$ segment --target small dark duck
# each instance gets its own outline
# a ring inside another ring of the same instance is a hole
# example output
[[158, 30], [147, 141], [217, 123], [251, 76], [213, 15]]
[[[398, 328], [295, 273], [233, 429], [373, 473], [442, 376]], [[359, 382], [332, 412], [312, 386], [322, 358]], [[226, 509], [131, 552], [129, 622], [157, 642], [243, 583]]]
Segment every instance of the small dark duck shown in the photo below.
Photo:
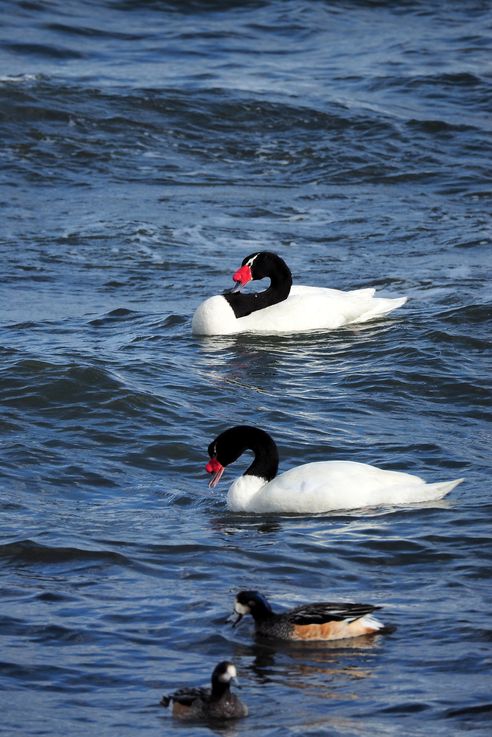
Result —
[[241, 718], [248, 715], [247, 707], [230, 689], [231, 681], [238, 686], [236, 668], [232, 662], [222, 661], [215, 668], [211, 677], [211, 688], [197, 687], [188, 687], [182, 688], [167, 696], [163, 696], [160, 702], [162, 706], [168, 707], [171, 701], [173, 702], [172, 713], [174, 717], [185, 720], [220, 720]]
[[240, 591], [235, 598], [234, 611], [238, 615], [232, 626], [237, 626], [245, 614], [251, 614], [254, 620], [256, 634], [267, 638], [296, 641], [328, 641], [374, 634], [384, 631], [390, 631], [382, 623], [372, 616], [373, 612], [381, 607], [368, 604], [329, 602], [302, 605], [281, 613], [275, 613], [264, 596], [257, 591]]

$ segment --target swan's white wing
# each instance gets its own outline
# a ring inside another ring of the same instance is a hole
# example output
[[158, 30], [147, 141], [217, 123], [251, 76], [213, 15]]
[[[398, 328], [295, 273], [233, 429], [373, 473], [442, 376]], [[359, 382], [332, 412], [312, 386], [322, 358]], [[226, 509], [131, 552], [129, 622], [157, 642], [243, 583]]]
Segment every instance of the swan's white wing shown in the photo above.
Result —
[[374, 298], [374, 289], [366, 289], [347, 292], [331, 289], [324, 289], [315, 287], [293, 286], [288, 298], [281, 302], [239, 319], [238, 324], [238, 332], [281, 333], [292, 333], [312, 330], [335, 329], [343, 325], [365, 321], [386, 313], [402, 305], [407, 298], [395, 299]]
[[298, 285], [294, 285], [287, 299], [238, 319], [225, 298], [220, 295], [213, 296], [201, 303], [193, 315], [192, 324], [192, 333], [199, 335], [227, 335], [246, 332], [253, 332], [266, 334], [303, 332], [312, 330], [335, 329], [343, 325], [365, 321], [387, 313], [403, 304], [407, 298], [389, 299], [373, 297], [375, 290], [371, 288], [344, 292], [339, 290]]
[[431, 501], [441, 498], [462, 480], [427, 484], [419, 477], [404, 473], [380, 469], [369, 465], [348, 461], [331, 461], [306, 464], [289, 470], [261, 488], [250, 500], [249, 511], [268, 512], [314, 513], [363, 507]]

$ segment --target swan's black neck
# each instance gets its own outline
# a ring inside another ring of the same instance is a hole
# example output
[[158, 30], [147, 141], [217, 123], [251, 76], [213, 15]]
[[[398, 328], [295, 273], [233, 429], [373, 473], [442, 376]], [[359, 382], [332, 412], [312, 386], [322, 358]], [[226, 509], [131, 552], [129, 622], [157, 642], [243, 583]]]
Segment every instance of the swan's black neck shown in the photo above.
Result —
[[265, 251], [257, 254], [252, 254], [244, 259], [243, 266], [254, 256], [254, 260], [251, 269], [253, 281], [267, 277], [271, 280], [270, 286], [264, 291], [251, 294], [243, 294], [239, 292], [223, 294], [225, 298], [235, 313], [236, 318], [244, 317], [254, 312], [285, 300], [289, 295], [292, 284], [292, 275], [289, 268], [282, 258], [273, 253]]
[[255, 457], [252, 463], [245, 472], [245, 475], [253, 475], [269, 481], [276, 477], [279, 459], [277, 446], [269, 434], [262, 430], [251, 426], [236, 426], [221, 433], [210, 445], [208, 450], [210, 457], [215, 457], [224, 467], [236, 461], [247, 449], [253, 451]]

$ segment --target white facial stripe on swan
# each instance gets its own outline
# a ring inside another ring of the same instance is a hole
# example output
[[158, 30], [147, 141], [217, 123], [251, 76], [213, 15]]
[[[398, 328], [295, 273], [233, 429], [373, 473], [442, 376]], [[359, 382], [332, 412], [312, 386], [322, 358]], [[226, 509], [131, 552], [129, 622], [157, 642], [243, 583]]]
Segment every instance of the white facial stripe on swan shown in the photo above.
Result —
[[235, 612], [241, 615], [245, 615], [249, 613], [250, 612], [250, 608], [248, 606], [244, 605], [237, 601], [236, 601], [234, 605]]
[[258, 257], [259, 253], [257, 253], [246, 262], [245, 266], [247, 266], [251, 268], [256, 258]]

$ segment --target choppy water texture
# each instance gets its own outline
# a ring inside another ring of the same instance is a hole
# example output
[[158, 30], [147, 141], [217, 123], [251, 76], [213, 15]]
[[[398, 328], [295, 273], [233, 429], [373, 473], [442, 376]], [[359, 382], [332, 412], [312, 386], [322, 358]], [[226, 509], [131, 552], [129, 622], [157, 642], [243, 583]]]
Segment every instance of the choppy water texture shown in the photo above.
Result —
[[[5, 0], [2, 4], [0, 67], [1, 399], [1, 734], [58, 736], [208, 735], [209, 726], [179, 727], [158, 704], [161, 694], [181, 684], [205, 684], [216, 662], [230, 657], [237, 665], [251, 716], [229, 729], [211, 728], [224, 735], [431, 735], [486, 734], [490, 727], [491, 603], [489, 380], [491, 290], [487, 284], [491, 236], [491, 11], [489, 2], [170, 2], [118, 0]], [[226, 472], [221, 487], [210, 493], [204, 468], [208, 442], [226, 426], [253, 423], [270, 430], [280, 446], [282, 471], [297, 463], [332, 458], [351, 459], [422, 474], [427, 480], [467, 477], [448, 500], [432, 505], [308, 517], [234, 515], [225, 511], [226, 484], [245, 468], [244, 459]], [[276, 251], [288, 261], [297, 282], [349, 289], [373, 285], [389, 296], [409, 295], [409, 303], [388, 318], [360, 327], [304, 337], [201, 339], [190, 336], [191, 313], [201, 300], [231, 285], [231, 275], [245, 255], [260, 247]], [[384, 621], [398, 627], [392, 636], [305, 648], [266, 646], [253, 640], [249, 623], [233, 631], [225, 622], [236, 590], [260, 588], [279, 607], [321, 599], [358, 600], [383, 605]]]

